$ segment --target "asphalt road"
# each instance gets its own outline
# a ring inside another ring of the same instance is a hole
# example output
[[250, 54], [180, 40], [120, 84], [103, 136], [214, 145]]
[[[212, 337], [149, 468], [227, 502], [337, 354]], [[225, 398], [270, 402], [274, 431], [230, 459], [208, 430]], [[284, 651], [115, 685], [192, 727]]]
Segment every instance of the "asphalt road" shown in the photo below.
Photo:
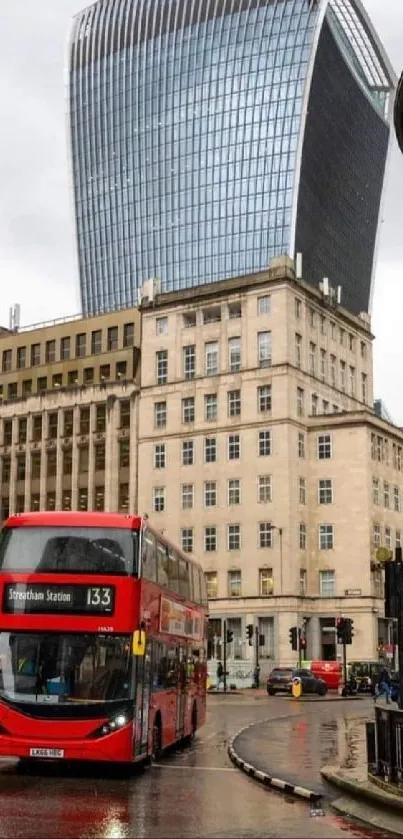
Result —
[[[108, 773], [77, 767], [73, 770], [63, 766], [37, 764], [28, 772], [22, 770], [15, 761], [0, 763], [0, 839], [30, 839], [34, 837], [77, 839], [121, 839], [127, 837], [205, 837], [209, 839], [290, 837], [374, 837], [381, 835], [347, 822], [326, 808], [323, 816], [313, 816], [309, 804], [264, 789], [230, 764], [227, 754], [227, 741], [244, 725], [270, 717], [280, 720], [290, 715], [297, 721], [314, 712], [316, 717], [322, 713], [329, 719], [329, 710], [325, 704], [296, 708], [285, 700], [279, 699], [233, 697], [229, 699], [210, 698], [207, 722], [191, 747], [163, 757], [159, 764], [134, 774], [131, 778], [118, 778], [112, 769]], [[339, 705], [334, 711], [335, 719], [342, 711]]]

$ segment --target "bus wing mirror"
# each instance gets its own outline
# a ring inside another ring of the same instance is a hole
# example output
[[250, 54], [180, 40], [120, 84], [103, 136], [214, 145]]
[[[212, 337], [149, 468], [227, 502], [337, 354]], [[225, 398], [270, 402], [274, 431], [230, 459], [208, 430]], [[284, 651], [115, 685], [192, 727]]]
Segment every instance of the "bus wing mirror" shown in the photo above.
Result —
[[146, 640], [146, 634], [144, 630], [137, 630], [133, 633], [132, 650], [134, 656], [144, 656], [145, 652]]

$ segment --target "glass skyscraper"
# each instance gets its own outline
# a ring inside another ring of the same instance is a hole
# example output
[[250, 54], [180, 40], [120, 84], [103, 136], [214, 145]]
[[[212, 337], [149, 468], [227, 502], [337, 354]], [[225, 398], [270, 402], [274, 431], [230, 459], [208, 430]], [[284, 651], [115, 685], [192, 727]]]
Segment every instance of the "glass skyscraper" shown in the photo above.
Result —
[[326, 275], [332, 285], [342, 285], [342, 303], [355, 313], [369, 308], [379, 214], [390, 134], [390, 96], [395, 84], [393, 71], [359, 0], [100, 0], [75, 16], [69, 51], [69, 117], [76, 226], [83, 313], [88, 314], [137, 303], [138, 289], [146, 279], [157, 278], [166, 292], [263, 270], [273, 255], [303, 253], [304, 279], [316, 284]]

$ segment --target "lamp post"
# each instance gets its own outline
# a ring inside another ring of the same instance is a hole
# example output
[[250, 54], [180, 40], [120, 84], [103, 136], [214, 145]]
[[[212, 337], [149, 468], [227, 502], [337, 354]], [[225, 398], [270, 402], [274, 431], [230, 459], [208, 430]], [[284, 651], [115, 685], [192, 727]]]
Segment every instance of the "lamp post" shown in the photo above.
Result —
[[270, 524], [270, 531], [277, 530], [279, 534], [280, 558], [280, 594], [283, 595], [283, 553], [282, 538], [283, 530], [282, 528], [272, 524]]

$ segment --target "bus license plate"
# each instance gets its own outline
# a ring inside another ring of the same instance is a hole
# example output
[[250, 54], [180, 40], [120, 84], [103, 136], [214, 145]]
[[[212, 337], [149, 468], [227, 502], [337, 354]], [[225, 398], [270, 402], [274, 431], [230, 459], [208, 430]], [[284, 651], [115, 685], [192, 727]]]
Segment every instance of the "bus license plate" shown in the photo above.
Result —
[[30, 748], [30, 756], [40, 758], [57, 758], [59, 759], [64, 757], [64, 749], [40, 748]]

